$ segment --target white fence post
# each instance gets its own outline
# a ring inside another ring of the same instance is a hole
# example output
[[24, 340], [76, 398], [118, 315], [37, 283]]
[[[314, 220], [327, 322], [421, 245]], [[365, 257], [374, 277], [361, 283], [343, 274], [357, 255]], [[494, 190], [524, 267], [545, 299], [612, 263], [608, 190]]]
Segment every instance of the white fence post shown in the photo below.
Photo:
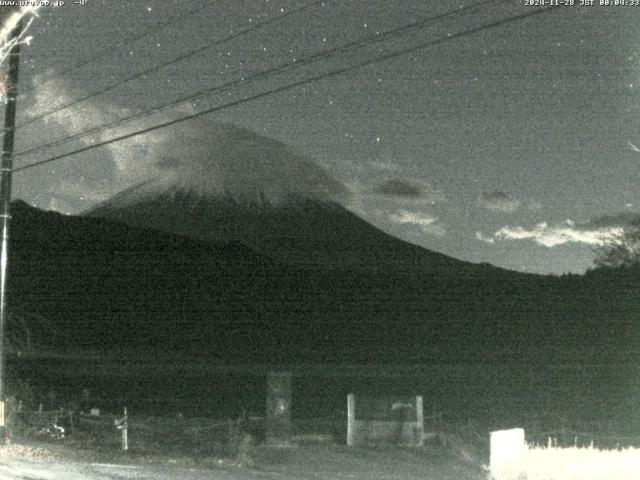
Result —
[[114, 423], [117, 429], [121, 431], [121, 448], [123, 451], [127, 451], [129, 447], [128, 442], [128, 414], [127, 409], [128, 408], [124, 407], [124, 416], [120, 419], [115, 419]]
[[354, 436], [355, 414], [355, 395], [352, 393], [348, 395], [347, 400], [348, 414], [347, 437], [347, 446], [353, 446], [354, 442]]
[[128, 408], [124, 407], [124, 422], [122, 430], [122, 444], [121, 446], [123, 451], [128, 451], [129, 446], [128, 441], [128, 414], [127, 409]]
[[424, 446], [424, 424], [423, 401], [423, 396], [416, 396], [416, 415], [417, 431], [418, 439], [417, 446]]
[[505, 479], [518, 472], [513, 471], [519, 458], [523, 457], [525, 450], [525, 434], [524, 429], [516, 428], [517, 429], [504, 430], [491, 432], [490, 437], [490, 469], [492, 477], [497, 480]]

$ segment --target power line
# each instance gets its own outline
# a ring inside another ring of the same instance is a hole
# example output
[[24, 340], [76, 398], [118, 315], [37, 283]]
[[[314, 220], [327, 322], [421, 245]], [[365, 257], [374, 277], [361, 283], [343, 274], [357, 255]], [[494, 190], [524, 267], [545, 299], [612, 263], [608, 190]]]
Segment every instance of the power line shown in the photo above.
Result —
[[400, 35], [411, 29], [423, 27], [429, 23], [444, 19], [448, 17], [465, 14], [489, 4], [510, 1], [508, 0], [485, 0], [466, 7], [458, 7], [449, 11], [392, 29], [386, 31], [380, 34], [373, 34], [361, 39], [323, 51], [311, 55], [298, 61], [291, 61], [255, 74], [246, 79], [238, 79], [185, 96], [160, 106], [111, 121], [91, 128], [17, 153], [16, 157], [38, 151], [95, 133], [109, 129], [130, 121], [158, 112], [205, 95], [209, 95], [224, 89], [229, 89], [235, 86], [252, 82], [269, 75], [282, 73], [293, 67], [298, 68], [352, 49], [374, 44]]
[[221, 45], [248, 33], [259, 30], [264, 27], [293, 15], [312, 8], [320, 4], [324, 4], [326, 0], [317, 0], [307, 5], [265, 21], [243, 30], [241, 30], [211, 44], [194, 49], [171, 60], [166, 61], [117, 82], [103, 89], [67, 103], [59, 105], [48, 111], [33, 117], [27, 121], [17, 126], [17, 129], [22, 128], [50, 115], [112, 90], [122, 85], [155, 72], [173, 64], [178, 63], [194, 56], [202, 52]]
[[[93, 55], [64, 71], [56, 75], [56, 77], [67, 75], [111, 53], [118, 51], [123, 44], [128, 43], [134, 43], [152, 34], [157, 32], [174, 23], [177, 23], [187, 18], [203, 11], [211, 5], [205, 3], [203, 6], [186, 12], [159, 23], [141, 32], [136, 32], [128, 37], [119, 40], [114, 44], [101, 49]], [[33, 86], [20, 93], [21, 97], [33, 91], [39, 87]], [[46, 84], [54, 79], [49, 79], [44, 82]], [[52, 55], [44, 55], [49, 57]]]
[[103, 146], [124, 140], [191, 119], [206, 115], [217, 111], [236, 106], [240, 104], [295, 88], [312, 82], [339, 75], [375, 63], [397, 57], [454, 39], [463, 37], [506, 24], [517, 21], [548, 11], [551, 7], [547, 7], [522, 14], [495, 21], [484, 25], [446, 36], [434, 41], [411, 47], [376, 58], [368, 60], [337, 70], [279, 87], [202, 111], [137, 131], [66, 153], [28, 165], [13, 170], [18, 171], [54, 161]]
[[85, 147], [24, 166], [12, 169], [17, 172], [56, 161], [97, 148], [125, 140], [166, 127], [206, 115], [244, 103], [279, 93], [313, 82], [322, 80], [344, 74], [363, 67], [421, 50], [459, 38], [465, 37], [482, 31], [491, 29], [550, 11], [554, 7], [545, 7], [495, 21], [443, 37], [439, 39], [407, 48], [372, 59], [364, 61], [336, 70], [322, 74], [227, 103], [199, 112], [153, 126]]

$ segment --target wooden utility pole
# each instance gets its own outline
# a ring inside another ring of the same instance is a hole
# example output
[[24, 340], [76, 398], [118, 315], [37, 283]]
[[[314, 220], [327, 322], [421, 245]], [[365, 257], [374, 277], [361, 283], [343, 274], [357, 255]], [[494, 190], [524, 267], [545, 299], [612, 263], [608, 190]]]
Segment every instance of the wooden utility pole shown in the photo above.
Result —
[[22, 29], [22, 21], [19, 21], [10, 33], [8, 39], [2, 39], [8, 42], [13, 42], [9, 55], [9, 68], [6, 80], [7, 100], [5, 111], [5, 117], [0, 166], [0, 218], [1, 228], [0, 265], [0, 436], [3, 440], [6, 434], [5, 415], [5, 341], [4, 337], [6, 320], [8, 316], [7, 308], [8, 258], [11, 193], [16, 106], [20, 47], [19, 40]]

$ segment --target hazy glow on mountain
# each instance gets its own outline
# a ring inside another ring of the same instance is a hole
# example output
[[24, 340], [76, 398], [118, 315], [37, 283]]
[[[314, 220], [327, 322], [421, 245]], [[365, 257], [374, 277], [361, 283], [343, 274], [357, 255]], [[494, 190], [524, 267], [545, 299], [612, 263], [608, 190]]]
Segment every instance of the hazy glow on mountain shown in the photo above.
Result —
[[330, 200], [344, 196], [347, 192], [346, 188], [330, 176], [310, 159], [306, 158], [281, 142], [259, 135], [249, 130], [231, 125], [200, 121], [190, 121], [171, 133], [168, 140], [157, 146], [157, 151], [152, 154], [153, 166], [174, 181], [175, 186], [183, 190], [205, 196], [228, 194], [239, 199], [263, 199], [273, 203], [281, 202], [291, 195]]

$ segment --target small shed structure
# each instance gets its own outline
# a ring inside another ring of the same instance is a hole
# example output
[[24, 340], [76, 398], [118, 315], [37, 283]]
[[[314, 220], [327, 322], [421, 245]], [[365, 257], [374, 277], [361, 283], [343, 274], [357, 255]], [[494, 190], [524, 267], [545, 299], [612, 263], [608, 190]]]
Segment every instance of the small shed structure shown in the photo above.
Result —
[[422, 396], [383, 396], [377, 397], [349, 394], [347, 400], [348, 419], [347, 432], [347, 445], [354, 446], [390, 445], [414, 447], [423, 445], [424, 430], [423, 401]]

